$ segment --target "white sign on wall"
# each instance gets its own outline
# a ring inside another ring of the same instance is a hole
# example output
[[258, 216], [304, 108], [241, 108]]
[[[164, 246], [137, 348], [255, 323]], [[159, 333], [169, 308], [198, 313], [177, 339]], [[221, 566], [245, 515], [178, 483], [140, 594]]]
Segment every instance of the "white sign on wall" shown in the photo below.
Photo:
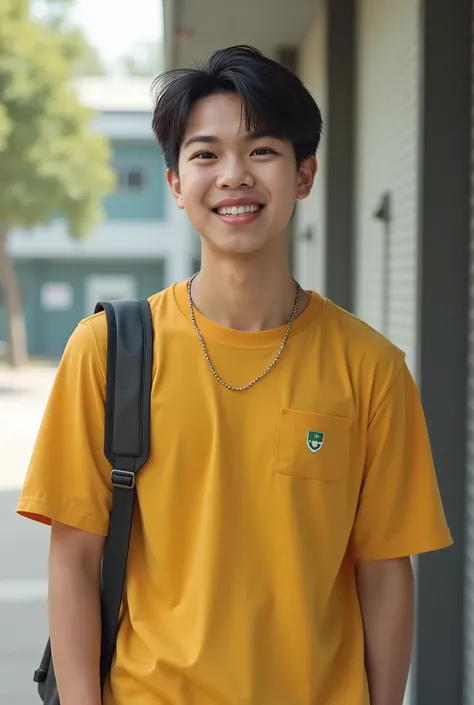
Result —
[[100, 301], [107, 301], [117, 299], [129, 299], [136, 298], [137, 294], [137, 282], [134, 276], [128, 275], [92, 275], [87, 278], [85, 290], [85, 315], [88, 316], [93, 314], [96, 303]]
[[42, 285], [40, 295], [41, 305], [44, 310], [51, 311], [63, 311], [70, 310], [73, 305], [73, 287], [67, 282], [47, 282]]

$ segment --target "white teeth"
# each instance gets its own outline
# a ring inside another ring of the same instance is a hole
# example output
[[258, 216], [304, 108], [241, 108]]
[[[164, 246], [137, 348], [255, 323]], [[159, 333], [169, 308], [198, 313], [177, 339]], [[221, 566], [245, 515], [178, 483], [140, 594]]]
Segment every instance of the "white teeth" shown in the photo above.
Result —
[[256, 212], [260, 211], [260, 206], [256, 205], [248, 205], [244, 206], [234, 206], [230, 207], [230, 206], [219, 208], [217, 210], [218, 215], [243, 215], [247, 213]]

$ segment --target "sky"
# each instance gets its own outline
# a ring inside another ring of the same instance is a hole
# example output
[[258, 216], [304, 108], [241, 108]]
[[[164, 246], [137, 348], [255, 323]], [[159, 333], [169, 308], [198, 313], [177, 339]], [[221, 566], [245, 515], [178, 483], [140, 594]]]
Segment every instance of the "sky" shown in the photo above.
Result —
[[136, 44], [156, 41], [162, 34], [162, 0], [125, 0], [121, 2], [114, 0], [75, 0], [75, 5], [72, 16], [83, 29], [91, 44], [97, 47], [102, 58], [108, 63], [112, 63], [118, 58], [131, 52]]

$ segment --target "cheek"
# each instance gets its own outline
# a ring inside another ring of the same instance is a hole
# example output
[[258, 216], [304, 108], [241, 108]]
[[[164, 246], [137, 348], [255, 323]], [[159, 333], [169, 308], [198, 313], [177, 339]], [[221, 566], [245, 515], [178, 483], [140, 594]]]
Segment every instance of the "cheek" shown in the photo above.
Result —
[[271, 195], [274, 209], [279, 212], [285, 213], [293, 210], [297, 192], [297, 181], [296, 174], [293, 174], [291, 170], [287, 169], [283, 169], [271, 174], [267, 180], [267, 187]]
[[206, 178], [206, 174], [200, 173], [197, 169], [196, 171], [184, 173], [181, 178], [181, 187], [184, 203], [190, 206], [197, 205], [200, 200], [201, 202], [209, 189], [209, 178]]

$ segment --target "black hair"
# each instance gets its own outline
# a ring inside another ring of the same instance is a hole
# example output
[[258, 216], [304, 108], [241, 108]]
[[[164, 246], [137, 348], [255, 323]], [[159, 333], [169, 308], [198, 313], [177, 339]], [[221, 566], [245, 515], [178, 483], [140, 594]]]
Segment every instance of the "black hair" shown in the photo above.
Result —
[[321, 137], [322, 123], [321, 113], [313, 97], [298, 77], [284, 66], [265, 56], [258, 50], [249, 46], [241, 45], [218, 50], [211, 54], [204, 63], [190, 68], [166, 71], [155, 79], [152, 89], [155, 94], [155, 103], [152, 128], [164, 155], [166, 166], [177, 174], [180, 149], [190, 111], [195, 101], [213, 94], [229, 92], [238, 94], [242, 99], [246, 130], [250, 132], [264, 130], [269, 135], [292, 142], [298, 166], [307, 157], [315, 154]]

